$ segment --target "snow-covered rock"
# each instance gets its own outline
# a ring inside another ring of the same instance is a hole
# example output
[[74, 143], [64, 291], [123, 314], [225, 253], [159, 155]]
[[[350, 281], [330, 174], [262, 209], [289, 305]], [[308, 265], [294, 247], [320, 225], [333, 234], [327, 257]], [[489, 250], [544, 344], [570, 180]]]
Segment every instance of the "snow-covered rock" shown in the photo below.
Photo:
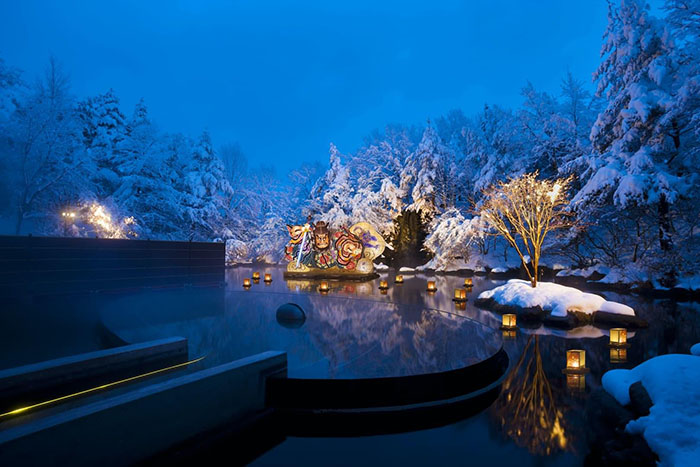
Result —
[[566, 317], [568, 310], [590, 314], [598, 311], [633, 316], [635, 315], [634, 310], [628, 306], [614, 302], [610, 302], [598, 295], [583, 292], [574, 288], [548, 282], [539, 282], [536, 288], [532, 287], [528, 281], [513, 279], [503, 285], [483, 292], [479, 295], [478, 299], [492, 299], [501, 305], [509, 305], [524, 308], [539, 307], [546, 311], [551, 310], [553, 316]]
[[399, 272], [406, 273], [413, 273], [417, 270], [415, 268], [407, 267], [401, 267], [399, 270]]
[[493, 273], [503, 273], [507, 272], [507, 269], [502, 267], [494, 267], [496, 268], [492, 268], [490, 272]]
[[700, 359], [692, 355], [669, 354], [653, 358], [630, 370], [618, 369], [609, 371], [603, 375], [602, 382], [604, 389], [623, 405], [630, 404], [629, 387], [640, 380], [653, 402], [649, 415], [630, 421], [625, 430], [630, 433], [643, 435], [649, 446], [659, 457], [661, 466], [684, 466], [697, 465], [700, 458], [700, 384]]
[[375, 270], [388, 270], [389, 268], [390, 267], [382, 263], [377, 263], [379, 264], [375, 264]]
[[690, 353], [695, 356], [700, 356], [700, 343], [698, 343], [690, 347]]

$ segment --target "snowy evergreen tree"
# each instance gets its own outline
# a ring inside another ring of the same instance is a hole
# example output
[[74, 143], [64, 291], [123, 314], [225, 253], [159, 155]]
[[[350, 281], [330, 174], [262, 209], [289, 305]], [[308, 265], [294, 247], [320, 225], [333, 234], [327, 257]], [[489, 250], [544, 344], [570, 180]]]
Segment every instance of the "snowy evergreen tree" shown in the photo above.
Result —
[[316, 183], [312, 191], [309, 215], [323, 219], [328, 225], [334, 228], [351, 225], [352, 220], [351, 216], [352, 210], [351, 203], [353, 195], [353, 188], [348, 168], [343, 165], [340, 153], [335, 145], [331, 143], [330, 148], [330, 166], [323, 177]]
[[610, 4], [609, 21], [602, 50], [603, 60], [594, 76], [598, 81], [598, 94], [607, 96], [608, 105], [599, 115], [591, 131], [591, 139], [596, 155], [590, 163], [592, 175], [573, 201], [602, 205], [611, 201], [622, 209], [632, 206], [648, 205], [656, 207], [658, 219], [660, 248], [665, 251], [671, 248], [671, 233], [670, 205], [688, 193], [689, 186], [678, 164], [672, 164], [675, 151], [673, 139], [679, 116], [673, 110], [673, 78], [677, 65], [673, 60], [674, 44], [661, 23], [649, 14], [647, 7], [639, 0], [622, 0], [619, 7]]

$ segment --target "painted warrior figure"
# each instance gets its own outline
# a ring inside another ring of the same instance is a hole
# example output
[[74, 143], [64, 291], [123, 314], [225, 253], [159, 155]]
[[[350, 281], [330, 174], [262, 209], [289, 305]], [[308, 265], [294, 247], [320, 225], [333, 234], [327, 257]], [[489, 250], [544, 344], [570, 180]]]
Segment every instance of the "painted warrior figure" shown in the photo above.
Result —
[[303, 225], [287, 225], [290, 239], [285, 248], [285, 258], [289, 262], [288, 273], [306, 273], [325, 270], [331, 273], [356, 273], [365, 274], [372, 273], [374, 269], [372, 261], [383, 252], [385, 245], [383, 238], [376, 231], [373, 227], [366, 223], [358, 223], [349, 228], [343, 227], [333, 230], [329, 229], [327, 224], [323, 221], [319, 221], [314, 224], [310, 222]]

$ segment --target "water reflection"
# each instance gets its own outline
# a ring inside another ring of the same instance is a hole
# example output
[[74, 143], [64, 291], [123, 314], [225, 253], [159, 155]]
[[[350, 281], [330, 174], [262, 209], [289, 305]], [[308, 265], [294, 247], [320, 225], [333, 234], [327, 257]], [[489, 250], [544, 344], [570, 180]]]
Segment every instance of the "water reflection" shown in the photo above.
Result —
[[554, 397], [551, 385], [545, 372], [539, 344], [539, 336], [530, 336], [516, 364], [503, 382], [501, 395], [493, 405], [492, 412], [499, 422], [505, 434], [514, 440], [518, 446], [526, 447], [530, 453], [540, 455], [549, 455], [558, 450], [563, 451], [571, 448], [570, 447], [564, 414]]

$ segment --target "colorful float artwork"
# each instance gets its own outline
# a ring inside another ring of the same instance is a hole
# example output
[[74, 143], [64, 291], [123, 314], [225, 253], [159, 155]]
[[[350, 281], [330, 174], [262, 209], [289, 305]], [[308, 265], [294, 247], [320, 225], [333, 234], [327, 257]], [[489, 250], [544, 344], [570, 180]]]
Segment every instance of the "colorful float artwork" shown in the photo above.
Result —
[[386, 243], [380, 234], [369, 223], [361, 222], [353, 225], [349, 228], [343, 227], [336, 229], [330, 229], [324, 221], [319, 221], [314, 224], [308, 223], [301, 225], [287, 225], [290, 239], [285, 248], [285, 258], [288, 262], [286, 277], [297, 277], [312, 278], [321, 277], [334, 278], [372, 279], [377, 276], [374, 270], [373, 260], [383, 253]]

